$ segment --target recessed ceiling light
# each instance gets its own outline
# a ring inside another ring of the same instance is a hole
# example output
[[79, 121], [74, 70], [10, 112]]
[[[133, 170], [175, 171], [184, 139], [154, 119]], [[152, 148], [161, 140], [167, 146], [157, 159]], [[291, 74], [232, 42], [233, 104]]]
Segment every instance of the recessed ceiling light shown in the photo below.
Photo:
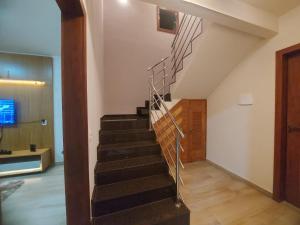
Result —
[[118, 0], [119, 2], [120, 3], [124, 5], [126, 5], [128, 2], [128, 0]]

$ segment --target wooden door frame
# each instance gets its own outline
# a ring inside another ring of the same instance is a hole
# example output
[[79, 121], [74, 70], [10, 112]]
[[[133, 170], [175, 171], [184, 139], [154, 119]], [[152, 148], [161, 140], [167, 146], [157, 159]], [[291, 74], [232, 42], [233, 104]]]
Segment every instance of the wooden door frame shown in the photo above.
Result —
[[86, 25], [84, 9], [80, 0], [56, 0], [58, 5], [62, 13], [61, 27], [62, 33], [61, 39], [62, 47], [62, 96], [63, 118], [64, 150], [65, 189], [66, 197], [66, 203], [67, 225], [90, 225], [90, 219], [89, 169], [88, 163], [88, 127], [87, 104], [87, 79], [86, 56]]
[[275, 132], [274, 155], [274, 175], [273, 192], [273, 196], [274, 200], [279, 201], [285, 201], [285, 184], [286, 162], [286, 152], [287, 136], [286, 132], [287, 128], [287, 72], [286, 74], [287, 62], [288, 56], [297, 52], [300, 52], [300, 43], [291, 47], [276, 52], [276, 88], [275, 92], [276, 96], [275, 105]]

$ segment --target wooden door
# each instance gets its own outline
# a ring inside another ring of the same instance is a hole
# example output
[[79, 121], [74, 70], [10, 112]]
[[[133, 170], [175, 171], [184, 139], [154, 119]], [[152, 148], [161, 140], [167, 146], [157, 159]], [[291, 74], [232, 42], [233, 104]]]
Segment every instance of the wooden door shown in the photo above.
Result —
[[287, 110], [287, 131], [286, 164], [286, 175], [285, 190], [286, 200], [296, 206], [300, 207], [300, 51], [298, 53], [291, 55], [287, 58]]
[[187, 160], [188, 162], [192, 162], [206, 159], [206, 124], [207, 116], [206, 109], [207, 107], [206, 100], [190, 100], [189, 99], [187, 117], [188, 115], [187, 121], [188, 125], [187, 138], [187, 142], [188, 147], [187, 152]]

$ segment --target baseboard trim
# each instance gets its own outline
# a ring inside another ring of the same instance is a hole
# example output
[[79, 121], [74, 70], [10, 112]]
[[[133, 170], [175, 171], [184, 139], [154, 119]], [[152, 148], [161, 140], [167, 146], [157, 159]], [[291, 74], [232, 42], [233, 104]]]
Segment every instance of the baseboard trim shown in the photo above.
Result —
[[240, 181], [245, 183], [252, 187], [263, 194], [268, 197], [273, 198], [273, 194], [270, 192], [249, 181], [244, 178], [241, 177], [228, 170], [221, 166], [209, 160], [206, 160], [210, 165], [225, 172], [225, 173], [234, 178], [239, 180]]
[[300, 213], [300, 208], [297, 207], [285, 201], [283, 201], [283, 204], [295, 210]]

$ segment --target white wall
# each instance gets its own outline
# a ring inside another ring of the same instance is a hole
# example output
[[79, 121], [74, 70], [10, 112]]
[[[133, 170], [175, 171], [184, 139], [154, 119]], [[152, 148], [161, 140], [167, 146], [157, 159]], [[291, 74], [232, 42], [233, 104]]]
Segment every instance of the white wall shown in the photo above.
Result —
[[54, 135], [55, 157], [55, 162], [62, 162], [64, 161], [63, 148], [63, 129], [62, 108], [62, 96], [61, 65], [61, 56], [54, 56], [53, 59], [53, 97], [54, 105], [53, 103], [54, 117]]
[[97, 161], [97, 147], [99, 143], [99, 138], [98, 134], [100, 127], [100, 118], [103, 114], [104, 106], [104, 86], [104, 78], [103, 55], [103, 4], [102, 0], [85, 0], [84, 3], [86, 9], [87, 19], [87, 83], [88, 105], [88, 116], [89, 138], [89, 169], [90, 191], [90, 196], [92, 196], [92, 191], [94, 187], [94, 171], [95, 165]]
[[[217, 164], [271, 192], [273, 188], [274, 129], [275, 93], [275, 51], [291, 46], [300, 42], [300, 6], [280, 18], [279, 34], [273, 38], [264, 42], [250, 55], [231, 72], [228, 76], [208, 98], [208, 135], [207, 158]], [[253, 95], [254, 101], [254, 106], [242, 107], [237, 105], [240, 94], [244, 94], [249, 93]]]
[[171, 43], [174, 37], [174, 35], [157, 31], [156, 18], [156, 6], [151, 4], [142, 2], [137, 0], [129, 0], [127, 5], [120, 4], [118, 0], [104, 1], [104, 25], [105, 71], [105, 95], [106, 93], [105, 104], [107, 107], [105, 112], [108, 114], [113, 114], [136, 113], [136, 106], [144, 106], [146, 98], [148, 100], [148, 74], [146, 71], [148, 67], [154, 64], [164, 57], [169, 56]]

